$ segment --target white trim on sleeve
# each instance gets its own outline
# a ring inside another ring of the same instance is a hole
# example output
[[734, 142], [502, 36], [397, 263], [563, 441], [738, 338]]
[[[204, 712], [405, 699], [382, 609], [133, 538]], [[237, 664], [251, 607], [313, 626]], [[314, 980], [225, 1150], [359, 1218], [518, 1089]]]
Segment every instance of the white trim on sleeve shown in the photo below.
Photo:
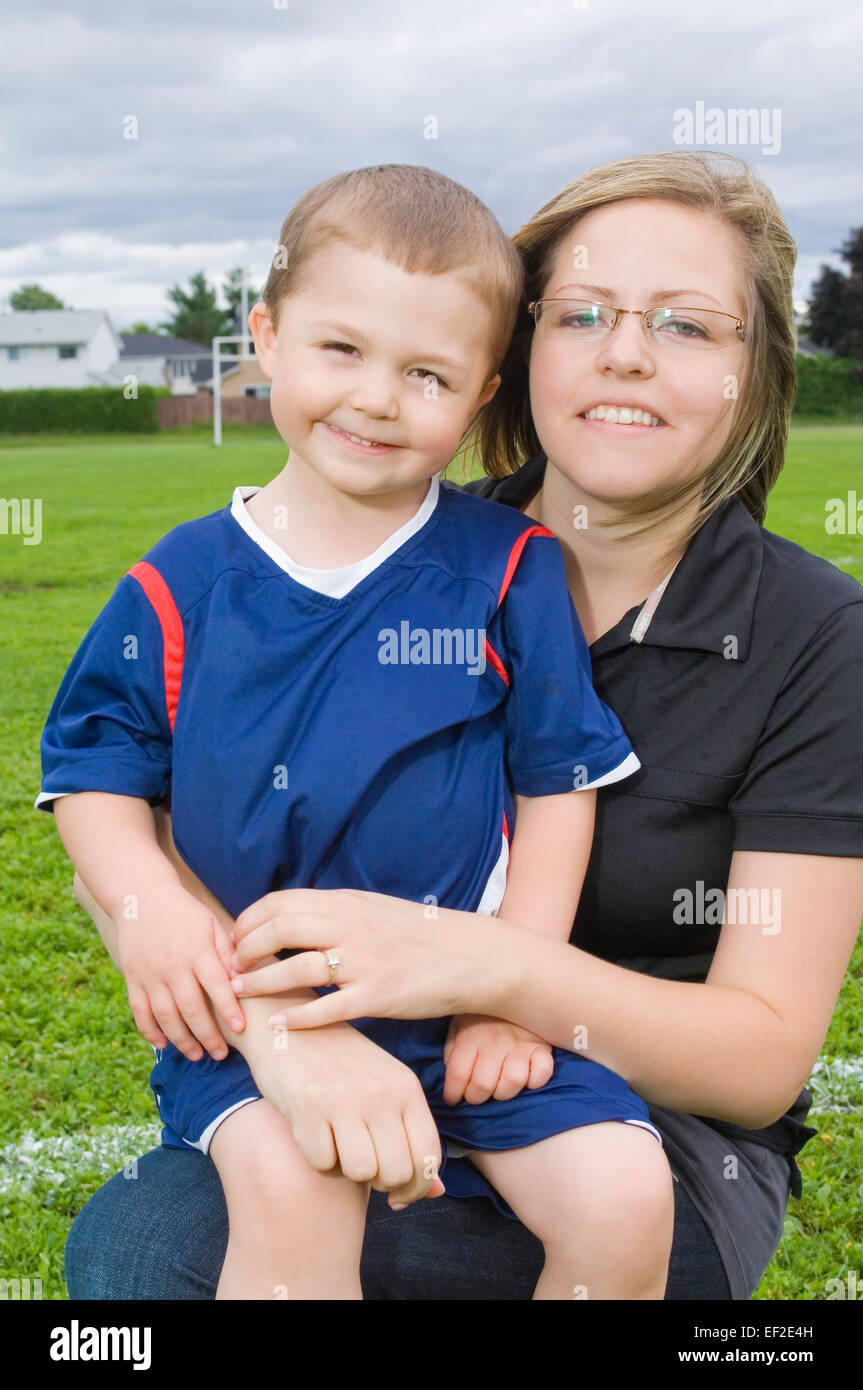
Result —
[[616, 782], [629, 776], [638, 770], [641, 766], [640, 761], [634, 752], [631, 752], [623, 762], [609, 772], [590, 782], [574, 790], [587, 790], [596, 788]]

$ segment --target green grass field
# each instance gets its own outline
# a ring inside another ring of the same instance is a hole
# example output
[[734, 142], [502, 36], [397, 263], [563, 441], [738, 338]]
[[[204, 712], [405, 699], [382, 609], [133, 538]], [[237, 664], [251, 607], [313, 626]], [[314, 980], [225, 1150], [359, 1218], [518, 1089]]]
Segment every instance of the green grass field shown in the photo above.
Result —
[[[107, 960], [97, 935], [71, 897], [71, 871], [50, 817], [31, 809], [39, 786], [39, 741], [42, 725], [66, 666], [85, 631], [126, 569], [174, 524], [225, 506], [236, 483], [264, 484], [282, 467], [286, 448], [270, 428], [228, 427], [220, 452], [200, 430], [158, 436], [0, 440], [0, 495], [43, 499], [42, 541], [28, 547], [20, 535], [0, 535], [0, 826], [4, 887], [0, 908], [2, 1062], [0, 1076], [0, 1279], [40, 1279], [43, 1299], [64, 1299], [63, 1246], [71, 1221], [100, 1183], [159, 1136], [156, 1114], [147, 1083], [153, 1052], [132, 1025], [121, 978]], [[804, 1199], [790, 1204], [784, 1240], [757, 1293], [758, 1299], [825, 1299], [828, 1281], [856, 1270], [863, 1288], [863, 1060], [860, 1049], [863, 1014], [863, 944], [859, 941], [814, 1079], [819, 1135], [803, 1150]], [[767, 525], [863, 579], [863, 540], [855, 534], [834, 536], [825, 533], [825, 503], [853, 491], [859, 480], [863, 426], [799, 426], [794, 429], [786, 467], [772, 498]]]

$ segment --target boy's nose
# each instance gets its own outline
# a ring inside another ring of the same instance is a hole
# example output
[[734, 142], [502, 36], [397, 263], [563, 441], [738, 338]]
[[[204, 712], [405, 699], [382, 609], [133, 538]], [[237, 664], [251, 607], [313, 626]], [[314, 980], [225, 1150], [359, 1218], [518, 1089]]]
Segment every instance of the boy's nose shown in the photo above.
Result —
[[371, 417], [380, 418], [397, 419], [399, 412], [397, 394], [388, 375], [375, 373], [364, 376], [363, 380], [355, 383], [348, 397], [348, 402], [354, 409]]

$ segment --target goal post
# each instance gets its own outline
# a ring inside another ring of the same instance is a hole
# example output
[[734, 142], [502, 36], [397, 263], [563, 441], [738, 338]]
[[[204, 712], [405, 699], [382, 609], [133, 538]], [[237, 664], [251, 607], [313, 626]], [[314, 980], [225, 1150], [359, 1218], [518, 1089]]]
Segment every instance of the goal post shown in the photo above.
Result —
[[[217, 336], [212, 339], [213, 365], [213, 442], [215, 447], [220, 447], [222, 443], [222, 429], [221, 406], [222, 399], [221, 382], [221, 362], [230, 360], [237, 361], [248, 361], [251, 355], [247, 346], [253, 342], [249, 334], [242, 335], [225, 335]], [[221, 353], [222, 344], [242, 344], [244, 349], [237, 353]]]

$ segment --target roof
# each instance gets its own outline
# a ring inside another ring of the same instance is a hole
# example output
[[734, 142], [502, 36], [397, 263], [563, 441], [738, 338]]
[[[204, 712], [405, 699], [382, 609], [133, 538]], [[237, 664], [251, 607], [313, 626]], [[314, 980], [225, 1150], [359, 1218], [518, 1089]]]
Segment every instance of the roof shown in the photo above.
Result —
[[197, 343], [160, 333], [144, 332], [146, 333], [124, 333], [120, 335], [123, 343], [121, 357], [131, 357], [160, 356], [168, 357], [191, 356], [200, 356], [208, 358], [212, 357], [212, 350]]
[[0, 345], [32, 346], [81, 345], [88, 343], [104, 320], [116, 339], [117, 335], [104, 310], [29, 310], [0, 313]]
[[[121, 335], [123, 346], [120, 356], [121, 361], [137, 358], [158, 357], [174, 360], [185, 358], [190, 359], [189, 379], [197, 386], [211, 385], [213, 378], [213, 350], [191, 341], [157, 333], [126, 333]], [[220, 362], [220, 376], [227, 376], [237, 365], [229, 358], [221, 357]]]

